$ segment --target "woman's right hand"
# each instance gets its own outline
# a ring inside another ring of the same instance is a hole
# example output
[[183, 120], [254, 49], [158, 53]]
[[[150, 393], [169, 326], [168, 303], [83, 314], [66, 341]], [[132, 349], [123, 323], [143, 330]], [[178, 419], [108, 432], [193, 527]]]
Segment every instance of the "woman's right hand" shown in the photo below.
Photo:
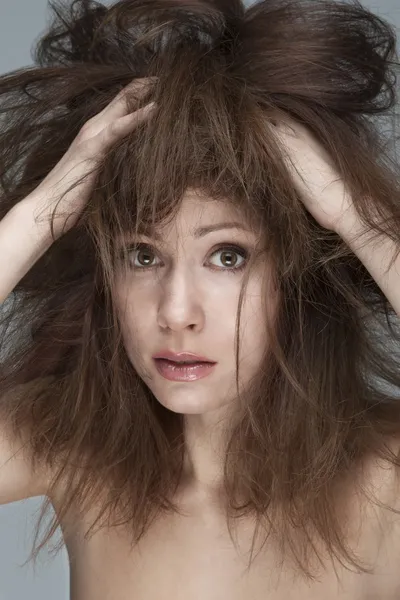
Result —
[[[75, 225], [84, 207], [89, 199], [96, 173], [96, 167], [109, 149], [114, 143], [134, 130], [136, 126], [147, 118], [153, 111], [155, 104], [151, 102], [133, 113], [128, 113], [126, 98], [126, 91], [134, 91], [137, 98], [143, 97], [153, 83], [153, 78], [136, 79], [127, 86], [99, 113], [85, 123], [67, 151], [43, 181], [21, 203], [35, 206], [35, 220], [37, 208], [39, 218], [38, 226], [49, 227], [51, 216], [56, 206], [54, 221], [54, 238], [57, 239]], [[65, 194], [61, 200], [61, 195], [74, 183], [89, 172], [84, 181]]]

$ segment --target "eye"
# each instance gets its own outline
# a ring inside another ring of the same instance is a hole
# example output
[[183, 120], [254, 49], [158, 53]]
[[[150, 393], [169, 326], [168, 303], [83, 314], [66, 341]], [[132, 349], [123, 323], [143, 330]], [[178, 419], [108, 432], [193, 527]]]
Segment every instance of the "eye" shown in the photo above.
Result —
[[[244, 268], [247, 262], [248, 251], [242, 247], [236, 246], [228, 246], [224, 245], [212, 252], [211, 257], [220, 255], [221, 266], [212, 267], [214, 270], [234, 272]], [[159, 262], [153, 263], [156, 257], [155, 253], [149, 245], [142, 243], [138, 243], [131, 246], [125, 250], [129, 259], [131, 266], [138, 270], [143, 270], [147, 268], [153, 268], [159, 266]]]
[[216, 255], [220, 255], [219, 259], [223, 266], [217, 269], [222, 270], [236, 271], [241, 269], [245, 266], [248, 253], [244, 248], [236, 246], [223, 246], [218, 249], [212, 253], [212, 256]]
[[155, 255], [150, 246], [143, 244], [136, 244], [129, 248], [128, 251], [129, 254], [136, 254], [136, 258], [137, 262], [133, 261], [133, 267], [141, 269], [142, 268], [156, 266], [151, 264], [153, 259]]
[[145, 267], [154, 266], [151, 263], [154, 256], [154, 252], [152, 252], [151, 248], [145, 244], [138, 244], [132, 248], [132, 252], [137, 252], [137, 258], [139, 262], [138, 266], [137, 264], [132, 265], [140, 269]]

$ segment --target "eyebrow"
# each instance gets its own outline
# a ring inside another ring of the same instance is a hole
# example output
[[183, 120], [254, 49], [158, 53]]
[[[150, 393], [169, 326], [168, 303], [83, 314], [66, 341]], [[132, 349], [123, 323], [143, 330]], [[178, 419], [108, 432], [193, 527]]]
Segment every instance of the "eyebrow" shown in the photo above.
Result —
[[[222, 222], [220, 223], [203, 226], [191, 231], [191, 234], [197, 239], [202, 237], [212, 232], [224, 229], [240, 229], [248, 232], [250, 231], [246, 226], [239, 222]], [[154, 232], [152, 237], [157, 240], [162, 241], [162, 237], [158, 232]]]

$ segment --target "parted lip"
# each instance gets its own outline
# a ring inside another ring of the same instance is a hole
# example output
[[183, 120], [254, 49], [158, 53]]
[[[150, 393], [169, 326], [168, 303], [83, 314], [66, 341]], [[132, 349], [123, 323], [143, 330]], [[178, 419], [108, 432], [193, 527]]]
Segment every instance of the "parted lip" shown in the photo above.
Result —
[[166, 359], [177, 362], [184, 361], [189, 361], [208, 362], [213, 363], [215, 362], [206, 357], [189, 352], [182, 352], [176, 353], [172, 351], [168, 350], [163, 350], [153, 355], [153, 359]]

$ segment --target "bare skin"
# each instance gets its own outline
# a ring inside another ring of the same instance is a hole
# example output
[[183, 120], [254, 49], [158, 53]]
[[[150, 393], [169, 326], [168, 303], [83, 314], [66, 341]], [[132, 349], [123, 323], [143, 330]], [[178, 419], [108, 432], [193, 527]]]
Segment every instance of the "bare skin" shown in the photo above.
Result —
[[[285, 599], [364, 600], [376, 598], [394, 600], [400, 597], [400, 573], [398, 566], [400, 535], [397, 516], [373, 505], [366, 506], [349, 485], [343, 497], [343, 519], [348, 519], [354, 549], [359, 558], [375, 569], [373, 574], [355, 574], [337, 564], [320, 573], [318, 582], [307, 584], [289, 564], [279, 568], [273, 541], [268, 542], [253, 564], [249, 573], [245, 572], [253, 532], [252, 523], [244, 519], [238, 530], [239, 554], [233, 545], [225, 524], [225, 520], [209, 484], [213, 460], [200, 451], [202, 446], [196, 443], [202, 431], [203, 417], [192, 413], [190, 423], [197, 426], [190, 428], [191, 472], [195, 478], [194, 487], [186, 486], [177, 499], [188, 515], [164, 518], [155, 524], [132, 552], [124, 528], [101, 530], [88, 540], [83, 540], [83, 533], [92, 522], [98, 508], [94, 505], [83, 521], [72, 508], [68, 517], [74, 533], [65, 539], [70, 560], [71, 600], [182, 600], [274, 600]], [[148, 106], [129, 116], [122, 92], [115, 100], [84, 127], [69, 151], [40, 185], [24, 202], [24, 206], [49, 216], [61, 194], [77, 179], [96, 164], [98, 157], [116, 140], [132, 131], [138, 122], [152, 112]], [[26, 245], [15, 246], [10, 224], [18, 221], [12, 215], [3, 223], [2, 248], [4, 263], [0, 285], [0, 300], [5, 299], [15, 285], [50, 244], [47, 223], [35, 221], [35, 234], [32, 239], [26, 235]], [[192, 327], [192, 317], [198, 319], [195, 330], [201, 332], [207, 324], [207, 312], [187, 302], [183, 287], [175, 290], [174, 298], [184, 302], [185, 311], [174, 311], [172, 305], [164, 303], [159, 326], [176, 332], [178, 327]], [[400, 509], [399, 497], [394, 469], [371, 460], [366, 460], [365, 483], [377, 492], [378, 498]], [[55, 238], [65, 233], [74, 223], [89, 196], [91, 179], [87, 178], [85, 183], [70, 191], [57, 206]], [[160, 399], [179, 413], [179, 388], [163, 387], [169, 393]], [[194, 262], [200, 261], [202, 247], [186, 239], [187, 247]], [[64, 495], [60, 488], [51, 498], [55, 511], [59, 511]], [[174, 315], [187, 317], [189, 321], [171, 322]], [[179, 265], [183, 268], [185, 252], [177, 256]], [[61, 526], [65, 529], [67, 521], [61, 521]], [[199, 482], [208, 486], [198, 488]]]
[[[68, 518], [74, 523], [75, 533], [66, 542], [70, 563], [71, 600], [170, 600], [202, 600], [206, 598], [210, 600], [286, 600], [290, 599], [325, 600], [367, 600], [377, 599], [394, 600], [400, 597], [400, 573], [398, 567], [400, 544], [399, 517], [354, 495], [350, 485], [348, 495], [343, 495], [343, 515], [349, 518], [352, 546], [358, 556], [375, 570], [372, 574], [357, 574], [344, 569], [339, 563], [334, 564], [338, 575], [329, 561], [326, 572], [318, 571], [318, 582], [308, 583], [300, 577], [296, 568], [288, 564], [281, 568], [277, 562], [273, 542], [268, 541], [252, 565], [249, 573], [245, 572], [253, 531], [251, 521], [245, 520], [238, 526], [240, 554], [232, 544], [221, 512], [211, 497], [185, 492], [179, 498], [180, 505], [187, 510], [187, 516], [168, 517], [155, 523], [146, 535], [131, 552], [124, 528], [100, 530], [88, 541], [83, 540], [82, 532], [94, 515], [96, 508], [81, 522], [72, 511]], [[370, 458], [365, 463], [365, 480], [380, 500], [400, 509], [397, 479], [394, 468]], [[62, 495], [60, 491], [60, 496], [51, 499], [56, 512]]]

